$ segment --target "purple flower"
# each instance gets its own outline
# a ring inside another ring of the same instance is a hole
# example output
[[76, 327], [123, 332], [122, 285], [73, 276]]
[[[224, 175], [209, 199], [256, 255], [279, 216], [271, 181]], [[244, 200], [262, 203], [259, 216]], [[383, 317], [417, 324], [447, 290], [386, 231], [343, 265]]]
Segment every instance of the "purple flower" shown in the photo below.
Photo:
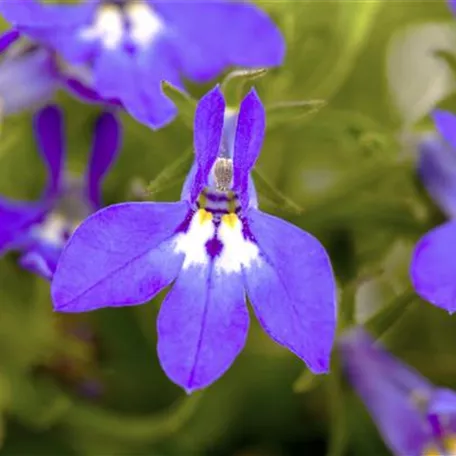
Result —
[[161, 90], [161, 81], [165, 80], [182, 89], [181, 76], [199, 82], [209, 81], [228, 66], [235, 65], [243, 67], [267, 67], [279, 65], [283, 59], [285, 46], [280, 32], [264, 13], [252, 5], [224, 0], [205, 2], [145, 0], [89, 0], [79, 5], [43, 5], [34, 0], [17, 0], [0, 3], [0, 11], [20, 30], [33, 39], [58, 51], [66, 61], [74, 65], [89, 64], [93, 70], [93, 88], [106, 99], [117, 98], [132, 116], [154, 128], [158, 128], [171, 121], [176, 113], [176, 108]]
[[36, 113], [34, 120], [34, 127], [39, 147], [49, 173], [48, 185], [40, 200], [36, 202], [13, 201], [0, 197], [0, 252], [15, 250], [21, 252], [20, 265], [48, 279], [52, 278], [62, 248], [77, 225], [92, 212], [101, 207], [100, 194], [100, 185], [105, 174], [114, 160], [120, 144], [120, 128], [115, 117], [109, 113], [105, 113], [98, 119], [89, 167], [84, 179], [64, 175], [64, 143], [63, 120], [60, 111], [55, 106], [49, 106]]
[[57, 64], [51, 52], [41, 47], [29, 43], [17, 42], [21, 35], [13, 29], [0, 36], [0, 111], [3, 116], [19, 113], [24, 110], [37, 107], [44, 104], [50, 100], [58, 87], [59, 83]]
[[116, 100], [104, 99], [93, 89], [93, 76], [90, 68], [82, 65], [72, 65], [66, 62], [47, 47], [20, 39], [22, 35], [16, 30], [12, 29], [0, 36], [0, 111], [3, 116], [20, 113], [25, 110], [41, 107], [50, 101], [58, 89], [63, 88], [67, 90], [82, 101], [92, 103], [102, 103], [116, 106], [120, 106]]
[[456, 393], [450, 390], [435, 387], [418, 373], [395, 358], [375, 343], [365, 331], [359, 328], [355, 328], [344, 334], [339, 340], [339, 345], [343, 366], [352, 384], [372, 415], [385, 441], [393, 453], [398, 456], [426, 456], [453, 455], [456, 451]]
[[430, 231], [420, 239], [415, 248], [412, 260], [410, 273], [413, 285], [420, 296], [437, 306], [447, 310], [451, 313], [456, 310], [456, 222], [454, 218], [456, 214], [456, 116], [448, 112], [437, 110], [432, 114], [440, 136], [427, 137], [420, 146], [420, 152], [419, 173], [426, 187], [431, 195], [447, 214], [451, 220]]
[[242, 101], [239, 113], [228, 110], [218, 86], [199, 102], [196, 112], [194, 140], [195, 162], [184, 185], [181, 202], [171, 203], [133, 202], [110, 206], [89, 217], [76, 231], [62, 253], [52, 285], [52, 293], [55, 309], [62, 312], [82, 312], [110, 306], [114, 307], [140, 304], [149, 301], [162, 289], [174, 283], [161, 307], [158, 319], [158, 354], [163, 368], [170, 379], [190, 392], [211, 384], [227, 370], [244, 346], [249, 326], [249, 315], [246, 304], [246, 293], [260, 323], [273, 340], [289, 349], [305, 361], [314, 373], [327, 373], [335, 329], [335, 283], [329, 259], [323, 247], [313, 236], [286, 222], [258, 210], [256, 195], [250, 172], [259, 154], [265, 130], [265, 114], [261, 102], [253, 90]]

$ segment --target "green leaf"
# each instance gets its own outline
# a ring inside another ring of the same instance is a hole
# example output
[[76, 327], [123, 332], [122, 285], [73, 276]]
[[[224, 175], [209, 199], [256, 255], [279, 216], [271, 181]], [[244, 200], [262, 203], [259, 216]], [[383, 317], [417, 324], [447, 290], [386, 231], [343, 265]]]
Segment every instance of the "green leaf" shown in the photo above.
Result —
[[177, 107], [179, 112], [179, 116], [182, 120], [185, 125], [192, 129], [193, 129], [194, 115], [197, 103], [195, 99], [180, 90], [167, 81], [162, 81], [162, 89], [166, 96], [170, 98], [174, 102]]
[[163, 412], [147, 416], [130, 416], [87, 404], [75, 403], [63, 419], [64, 426], [77, 432], [77, 435], [97, 435], [114, 441], [140, 443], [148, 443], [158, 441], [176, 433], [195, 413], [202, 396], [201, 392], [184, 397]]
[[278, 102], [270, 104], [266, 106], [267, 126], [268, 130], [282, 126], [287, 124], [305, 119], [316, 113], [326, 105], [326, 101], [322, 100], [310, 100], [306, 101], [300, 101]]
[[387, 306], [382, 309], [369, 320], [365, 325], [366, 329], [378, 338], [384, 335], [384, 333], [392, 327], [405, 313], [413, 302], [417, 302], [419, 300], [415, 292], [409, 289], [404, 292], [397, 297]]
[[147, 194], [149, 194], [152, 200], [154, 198], [155, 194], [163, 191], [175, 186], [177, 183], [182, 181], [188, 173], [191, 165], [194, 158], [193, 149], [189, 148], [183, 153], [176, 160], [166, 167], [150, 182], [145, 190]]
[[315, 375], [309, 370], [304, 370], [294, 383], [292, 387], [295, 393], [307, 393], [314, 389], [320, 382], [322, 377]]
[[259, 69], [240, 69], [230, 72], [221, 83], [221, 89], [225, 98], [227, 106], [237, 108], [248, 89], [246, 87], [255, 80], [264, 76], [269, 70], [260, 67]]

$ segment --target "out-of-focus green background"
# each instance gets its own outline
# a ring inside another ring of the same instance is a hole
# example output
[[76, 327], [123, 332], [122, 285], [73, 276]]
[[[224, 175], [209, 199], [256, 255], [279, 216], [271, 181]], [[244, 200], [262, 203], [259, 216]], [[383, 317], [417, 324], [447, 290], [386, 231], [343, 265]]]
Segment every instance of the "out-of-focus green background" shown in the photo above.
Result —
[[[268, 11], [283, 31], [288, 47], [285, 64], [254, 83], [268, 108], [269, 123], [264, 148], [255, 173], [262, 209], [284, 217], [319, 237], [330, 251], [340, 288], [340, 329], [362, 321], [396, 353], [435, 382], [456, 388], [456, 320], [418, 299], [410, 289], [407, 269], [412, 247], [421, 234], [444, 219], [420, 186], [414, 171], [416, 133], [432, 127], [426, 114], [445, 97], [444, 106], [452, 108], [453, 77], [447, 63], [435, 53], [440, 50], [456, 51], [456, 22], [444, 1], [331, 1], [257, 2]], [[133, 308], [102, 310], [78, 316], [59, 315], [52, 311], [47, 283], [19, 268], [13, 253], [0, 260], [0, 455], [171, 455], [262, 456], [325, 455], [382, 456], [388, 453], [365, 409], [342, 376], [335, 352], [332, 375], [313, 378], [295, 356], [271, 342], [253, 320], [246, 349], [223, 378], [205, 391], [188, 396], [166, 378], [157, 361], [155, 319], [163, 294], [147, 304]], [[184, 177], [173, 165], [191, 147], [192, 133], [182, 118], [156, 133], [124, 116], [125, 136], [124, 149], [104, 185], [106, 204], [138, 198], [138, 189], [152, 181], [150, 200], [176, 200]], [[45, 170], [37, 154], [28, 114], [3, 120], [0, 144], [0, 194], [14, 198], [37, 199], [45, 181]], [[84, 105], [61, 93], [57, 100], [66, 112], [69, 167], [72, 172], [83, 172], [98, 108]], [[304, 100], [326, 100], [326, 106], [317, 112], [279, 107], [274, 104]], [[195, 99], [211, 87], [188, 86]], [[224, 34], [236, 34], [236, 24], [228, 24]], [[86, 396], [88, 386], [96, 385], [96, 396]], [[228, 89], [237, 94], [236, 81]]]

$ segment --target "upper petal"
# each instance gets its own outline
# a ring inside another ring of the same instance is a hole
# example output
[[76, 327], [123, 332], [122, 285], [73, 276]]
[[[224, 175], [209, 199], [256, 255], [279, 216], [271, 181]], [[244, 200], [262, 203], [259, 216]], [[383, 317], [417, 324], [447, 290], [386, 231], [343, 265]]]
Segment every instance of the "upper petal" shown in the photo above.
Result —
[[211, 2], [151, 2], [159, 14], [176, 37], [176, 43], [179, 53], [179, 59], [183, 70], [186, 76], [197, 81], [206, 81], [212, 79], [226, 66], [233, 65], [244, 67], [267, 67], [281, 64], [284, 56], [285, 44], [280, 32], [276, 26], [263, 11], [252, 5], [236, 2], [218, 0]]
[[61, 177], [63, 169], [64, 153], [65, 152], [63, 119], [62, 114], [59, 108], [55, 106], [47, 106], [36, 113], [34, 117], [34, 128], [37, 142], [41, 153], [45, 161], [49, 174], [49, 181], [47, 191], [47, 195], [54, 195], [59, 191], [61, 184]]
[[416, 394], [424, 394], [428, 398], [432, 391], [431, 385], [417, 373], [400, 362], [379, 347], [362, 331], [357, 329], [344, 334], [339, 340], [343, 366], [353, 386], [369, 410], [384, 438], [394, 454], [400, 455], [421, 456], [425, 447], [432, 440], [431, 429], [427, 425], [424, 415], [417, 407], [413, 400]]
[[219, 378], [230, 366], [245, 344], [249, 323], [249, 318], [245, 300], [245, 294], [241, 276], [237, 274], [227, 274], [216, 270], [209, 261], [205, 266], [192, 266], [183, 269], [162, 305], [157, 322], [158, 338], [158, 354], [163, 368], [170, 379], [190, 392], [207, 386]]
[[420, 142], [418, 146], [419, 153], [418, 172], [422, 181], [430, 195], [448, 216], [456, 219], [456, 149], [452, 147], [437, 134], [431, 134], [425, 136]]
[[7, 31], [0, 35], [0, 53], [4, 52], [6, 49], [20, 37], [20, 33], [16, 30], [15, 29], [11, 29]]
[[261, 101], [253, 88], [244, 99], [241, 104], [237, 122], [236, 134], [234, 145], [233, 168], [233, 189], [239, 194], [243, 207], [247, 207], [249, 199], [248, 189], [250, 172], [254, 165], [260, 153], [263, 142], [265, 130], [265, 111]]
[[202, 97], [197, 106], [195, 114], [194, 129], [194, 137], [195, 165], [192, 169], [192, 179], [187, 181], [186, 185], [190, 190], [190, 199], [193, 203], [208, 181], [208, 177], [218, 155], [222, 138], [224, 120], [225, 104], [223, 96], [218, 85], [215, 88]]
[[435, 305], [449, 311], [451, 313], [456, 310], [456, 255], [456, 222], [452, 221], [444, 224], [430, 231], [419, 240], [415, 248], [412, 259], [410, 272], [413, 285], [418, 294], [423, 298]]
[[59, 261], [52, 285], [52, 294], [55, 310], [67, 312], [80, 312], [110, 306], [118, 306], [138, 304], [147, 301], [174, 279], [180, 269], [183, 259], [182, 255], [176, 254], [172, 250], [170, 240], [181, 223], [185, 220], [188, 210], [187, 203], [146, 203], [123, 203], [107, 207], [97, 212], [84, 221], [76, 230], [65, 247]]
[[87, 190], [89, 198], [95, 208], [101, 207], [101, 182], [103, 178], [115, 159], [120, 148], [122, 140], [122, 125], [115, 114], [108, 112], [104, 112], [97, 120], [95, 128], [94, 140], [86, 177], [87, 183]]
[[448, 111], [438, 110], [434, 110], [432, 114], [433, 119], [435, 123], [437, 129], [442, 136], [452, 147], [456, 149], [456, 116]]
[[304, 360], [310, 369], [316, 374], [329, 371], [330, 354], [334, 340], [336, 321], [336, 298], [335, 281], [328, 256], [321, 244], [311, 235], [284, 221], [251, 208], [247, 217], [249, 229], [260, 250], [260, 260], [252, 263], [244, 269], [244, 273], [248, 295], [259, 321], [271, 338], [288, 348]]

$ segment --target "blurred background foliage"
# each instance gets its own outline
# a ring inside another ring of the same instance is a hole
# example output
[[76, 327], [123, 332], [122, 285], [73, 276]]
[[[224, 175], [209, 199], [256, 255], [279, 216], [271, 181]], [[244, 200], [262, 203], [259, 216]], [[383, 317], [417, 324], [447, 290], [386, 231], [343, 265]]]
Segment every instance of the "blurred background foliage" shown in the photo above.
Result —
[[[318, 236], [330, 251], [340, 288], [340, 330], [355, 323], [364, 323], [395, 353], [436, 382], [456, 389], [456, 320], [418, 299], [410, 288], [407, 271], [412, 247], [419, 236], [444, 218], [425, 194], [414, 172], [416, 134], [432, 127], [427, 114], [436, 105], [456, 109], [452, 53], [456, 51], [456, 23], [444, 1], [380, 1], [311, 1], [257, 2], [279, 25], [289, 45], [285, 64], [252, 81], [233, 77], [224, 86], [232, 105], [254, 83], [267, 107], [269, 120], [265, 145], [254, 175], [263, 209], [287, 219]], [[156, 342], [155, 319], [163, 295], [140, 307], [102, 310], [78, 316], [53, 314], [47, 283], [19, 268], [14, 253], [0, 259], [0, 454], [5, 455], [225, 455], [248, 456], [326, 455], [380, 456], [388, 453], [364, 407], [342, 377], [335, 351], [331, 376], [313, 377], [298, 359], [269, 340], [253, 320], [247, 347], [226, 375], [206, 391], [187, 396], [170, 382], [161, 371], [155, 351]], [[105, 204], [133, 199], [176, 200], [191, 158], [192, 132], [190, 126], [193, 104], [167, 88], [181, 105], [182, 115], [171, 125], [155, 133], [122, 114], [125, 131], [124, 149], [104, 185]], [[0, 195], [31, 200], [38, 196], [45, 182], [45, 171], [34, 146], [30, 114], [3, 119], [0, 146]], [[83, 105], [61, 92], [57, 100], [66, 113], [69, 167], [72, 172], [83, 172], [99, 107]], [[212, 84], [202, 87], [188, 85], [192, 97], [197, 100]], [[236, 33], [236, 24], [228, 24], [225, 33]]]

